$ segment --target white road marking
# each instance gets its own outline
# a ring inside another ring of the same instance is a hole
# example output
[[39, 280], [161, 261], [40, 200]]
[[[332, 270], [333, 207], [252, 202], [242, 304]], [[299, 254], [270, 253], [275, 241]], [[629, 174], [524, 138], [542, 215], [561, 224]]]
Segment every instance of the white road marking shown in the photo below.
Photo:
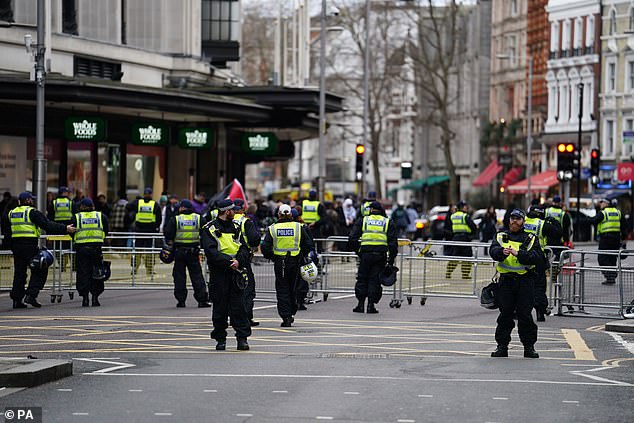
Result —
[[202, 373], [159, 373], [155, 374], [147, 373], [106, 373], [100, 372], [84, 373], [84, 375], [93, 376], [122, 376], [145, 377], [195, 377], [218, 378], [262, 378], [285, 379], [336, 379], [359, 380], [382, 380], [399, 381], [428, 382], [485, 383], [509, 383], [532, 384], [557, 385], [586, 386], [615, 386], [632, 387], [634, 384], [601, 378], [573, 371], [570, 373], [577, 373], [582, 376], [597, 380], [597, 382], [585, 382], [563, 381], [541, 380], [517, 379], [482, 379], [476, 378], [472, 379], [460, 378], [431, 378], [409, 377], [385, 376], [336, 375], [277, 374], [224, 374]]
[[[92, 372], [93, 373], [102, 374], [100, 373], [106, 374], [113, 371], [127, 368], [136, 366], [133, 364], [116, 362], [108, 360], [99, 359], [83, 358], [77, 358], [76, 360], [106, 364], [113, 364], [114, 366], [99, 370]], [[83, 373], [86, 374], [91, 374], [89, 373]]]
[[429, 395], [421, 394], [419, 395], [418, 396], [418, 397], [423, 398], [433, 398], [433, 395]]
[[586, 364], [568, 363], [559, 364], [562, 366], [579, 367], [596, 367], [596, 364]]
[[562, 403], [577, 404], [579, 404], [579, 401], [563, 400]]
[[6, 388], [6, 387], [0, 387], [0, 391], [7, 389]]
[[359, 392], [344, 392], [344, 395], [359, 395]]
[[242, 414], [238, 413], [240, 414], [236, 414], [236, 416], [241, 417], [253, 417], [253, 414]]
[[319, 420], [333, 420], [334, 418], [330, 416], [316, 416], [316, 419]]
[[398, 418], [397, 423], [415, 423], [415, 420], [409, 419], [399, 419]]
[[162, 413], [158, 412], [153, 414], [156, 416], [172, 416], [172, 413]]
[[623, 339], [619, 334], [611, 332], [607, 332], [613, 339], [619, 343], [628, 351], [632, 354], [634, 354], [634, 342], [629, 342]]
[[272, 393], [288, 393], [288, 391], [284, 390], [276, 390], [272, 391]]
[[72, 389], [65, 389], [59, 388], [61, 389], [56, 389], [60, 392], [72, 392]]
[[129, 392], [143, 392], [143, 390], [139, 389], [130, 389]]
[[[333, 297], [330, 298], [334, 299], [345, 299], [355, 297], [355, 294], [348, 294], [350, 295], [345, 295]], [[356, 271], [353, 272], [356, 273]]]
[[506, 397], [494, 397], [491, 399], [496, 400], [508, 400], [508, 398]]
[[634, 386], [630, 383], [604, 378], [590, 374], [586, 374], [585, 372], [596, 372], [604, 370], [613, 369], [613, 367], [606, 366], [597, 367], [592, 369], [584, 370], [570, 371], [570, 373], [578, 376], [582, 376], [600, 382], [605, 382], [610, 384], [614, 386]]
[[72, 415], [77, 416], [88, 416], [89, 414], [90, 413], [78, 412], [74, 412], [76, 413], [72, 413]]
[[215, 393], [219, 391], [216, 390], [206, 389], [202, 392], [209, 393]]

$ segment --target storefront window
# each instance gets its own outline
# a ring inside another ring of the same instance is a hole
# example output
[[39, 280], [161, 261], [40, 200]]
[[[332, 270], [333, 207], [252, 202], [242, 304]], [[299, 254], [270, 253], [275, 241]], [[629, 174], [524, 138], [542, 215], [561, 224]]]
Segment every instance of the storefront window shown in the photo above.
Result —
[[155, 198], [158, 199], [163, 188], [165, 176], [165, 148], [161, 147], [153, 147], [128, 145], [128, 150], [126, 168], [127, 182], [126, 180], [127, 194], [129, 199], [133, 199], [137, 196], [142, 195], [145, 187], [149, 187], [153, 189]]
[[72, 197], [75, 197], [79, 192], [85, 196], [89, 197], [93, 197], [91, 186], [92, 171], [91, 166], [91, 143], [75, 142], [68, 142], [68, 157], [67, 180], [68, 185], [73, 191]]
[[[53, 139], [46, 139], [44, 146], [44, 157], [47, 162], [47, 179], [46, 183], [48, 188], [48, 192], [52, 192], [56, 194], [59, 186], [59, 173], [61, 162], [61, 157], [63, 149], [61, 140]], [[35, 189], [33, 181], [33, 164], [36, 157], [35, 146], [35, 138], [27, 138], [27, 145], [26, 178], [26, 184], [25, 189], [31, 191]]]
[[104, 194], [109, 202], [118, 200], [119, 182], [121, 170], [120, 165], [121, 161], [120, 152], [120, 146], [115, 144], [100, 144], [98, 150], [98, 194]]

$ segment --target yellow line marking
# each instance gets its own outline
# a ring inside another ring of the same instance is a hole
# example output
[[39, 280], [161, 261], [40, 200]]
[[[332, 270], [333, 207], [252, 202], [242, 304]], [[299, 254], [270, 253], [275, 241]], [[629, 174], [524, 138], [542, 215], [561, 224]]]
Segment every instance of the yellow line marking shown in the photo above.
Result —
[[604, 366], [616, 367], [620, 367], [620, 364], [623, 362], [630, 361], [634, 361], [634, 358], [619, 358], [615, 359], [611, 359], [603, 361], [602, 364]]
[[595, 361], [597, 360], [593, 352], [587, 345], [583, 339], [578, 331], [573, 329], [561, 329], [562, 334], [573, 351], [576, 360], [591, 360]]

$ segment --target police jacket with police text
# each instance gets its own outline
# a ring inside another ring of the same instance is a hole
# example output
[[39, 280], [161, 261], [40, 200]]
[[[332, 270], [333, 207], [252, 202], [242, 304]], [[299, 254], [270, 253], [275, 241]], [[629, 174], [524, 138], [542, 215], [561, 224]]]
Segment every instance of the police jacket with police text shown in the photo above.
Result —
[[[43, 230], [48, 234], [53, 235], [62, 235], [67, 234], [66, 225], [58, 223], [48, 220], [46, 216], [38, 210], [32, 207], [29, 211], [29, 219], [34, 225]], [[38, 238], [12, 237], [12, 245], [38, 245]], [[11, 236], [11, 227], [9, 226], [5, 236]], [[9, 214], [11, 210], [6, 213]]]
[[[195, 213], [193, 209], [187, 209], [182, 212], [178, 213], [170, 218], [167, 222], [164, 229], [164, 234], [165, 240], [169, 243], [175, 243], [176, 246], [182, 243], [176, 242], [175, 241], [177, 233], [177, 215], [186, 215]], [[203, 215], [200, 215], [199, 229], [202, 229], [207, 222], [207, 221]], [[199, 244], [199, 242], [195, 242], [195, 244]]]
[[[536, 239], [528, 250], [525, 245], [530, 244], [529, 234], [523, 229], [515, 233], [508, 230], [500, 232], [507, 234], [509, 241], [522, 244], [518, 250], [517, 260], [520, 264], [530, 266], [536, 266], [542, 264], [543, 258], [543, 253], [539, 243]], [[503, 252], [504, 247], [498, 242], [497, 235], [493, 240], [489, 252], [491, 258], [496, 261], [500, 262], [504, 262], [507, 257]]]
[[[108, 235], [109, 231], [109, 223], [108, 219], [105, 214], [101, 213], [101, 228], [104, 233], [104, 237]], [[74, 235], [75, 242], [77, 242], [78, 234], [80, 233], [81, 227], [79, 220], [80, 213], [73, 215], [72, 224], [79, 230]], [[104, 242], [86, 242], [81, 245], [88, 246], [101, 246]], [[82, 213], [88, 213], [86, 212], [79, 212]]]
[[[454, 241], [470, 241], [475, 235], [477, 231], [477, 227], [469, 215], [461, 211], [456, 211], [456, 212], [446, 217], [444, 224], [445, 232], [451, 234], [450, 239]], [[464, 214], [464, 223], [468, 228], [471, 232], [458, 231], [454, 226], [452, 220], [452, 216], [456, 216], [457, 212], [458, 213]]]
[[[47, 218], [52, 221], [55, 221], [61, 223], [70, 224], [72, 220], [73, 215], [77, 213], [78, 211], [76, 204], [70, 198], [59, 196], [50, 203], [47, 209]], [[56, 205], [59, 199], [62, 201], [67, 200], [68, 205], [68, 209], [63, 210], [60, 214], [65, 212], [69, 214], [68, 218], [57, 216], [58, 212], [57, 213], [58, 208]]]
[[150, 222], [146, 223], [142, 222], [135, 222], [139, 207], [139, 199], [129, 202], [126, 206], [125, 227], [128, 228], [133, 224], [136, 232], [149, 233], [154, 233], [158, 232], [162, 221], [162, 212], [158, 202], [155, 202], [153, 208], [154, 222]]
[[[527, 218], [540, 218], [542, 222], [541, 230], [541, 234], [537, 234], [539, 238], [540, 244], [543, 250], [546, 246], [544, 244], [544, 238], [546, 241], [553, 239], [561, 239], [562, 235], [562, 228], [558, 221], [548, 216], [546, 219], [541, 219], [538, 213], [531, 212], [527, 214]], [[551, 245], [548, 242], [547, 245]]]
[[621, 212], [619, 219], [619, 229], [612, 231], [607, 231], [604, 229], [602, 234], [601, 227], [602, 222], [605, 226], [606, 220], [606, 215], [612, 210], [619, 211], [615, 208], [611, 207], [606, 207], [605, 209], [597, 211], [596, 216], [591, 219], [589, 223], [597, 225], [597, 233], [599, 236], [610, 237], [627, 237], [627, 224], [625, 221], [624, 217]]
[[[348, 248], [352, 251], [357, 251], [360, 253], [373, 253], [371, 252], [383, 253], [388, 252], [388, 261], [392, 263], [398, 252], [398, 244], [397, 229], [395, 223], [390, 219], [388, 223], [387, 234], [387, 246], [383, 245], [361, 245], [361, 238], [363, 235], [363, 228], [364, 216], [355, 222], [350, 232], [348, 240]], [[384, 212], [379, 215], [385, 217]]]
[[[300, 254], [296, 257], [306, 257], [314, 247], [312, 238], [306, 226], [300, 224], [301, 229], [300, 242]], [[264, 257], [270, 260], [285, 256], [276, 256], [274, 252], [275, 247], [273, 237], [271, 234], [270, 230], [267, 230], [260, 246], [261, 251]], [[291, 219], [282, 218], [276, 223], [292, 222]]]
[[207, 258], [208, 263], [212, 267], [223, 268], [228, 271], [233, 257], [220, 251], [219, 244], [216, 236], [212, 235], [213, 231], [218, 231], [220, 235], [225, 234], [233, 237], [234, 241], [241, 244], [234, 258], [239, 262], [239, 266], [243, 267], [249, 258], [250, 252], [247, 246], [241, 241], [242, 237], [239, 228], [233, 220], [223, 220], [219, 218], [205, 226], [207, 227], [201, 231], [201, 244]]

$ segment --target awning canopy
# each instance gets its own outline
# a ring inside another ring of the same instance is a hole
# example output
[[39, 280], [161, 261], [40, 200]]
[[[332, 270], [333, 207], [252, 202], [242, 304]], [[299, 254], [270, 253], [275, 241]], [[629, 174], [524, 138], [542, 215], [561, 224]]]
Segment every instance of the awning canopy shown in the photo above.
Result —
[[450, 180], [448, 176], [434, 175], [427, 178], [423, 178], [412, 181], [405, 185], [404, 185], [398, 189], [416, 190], [420, 190], [424, 186], [430, 186]]
[[[558, 181], [555, 170], [550, 170], [531, 176], [531, 192], [546, 192], [551, 187], [558, 184]], [[507, 191], [510, 193], [517, 194], [526, 193], [528, 189], [528, 180], [524, 179], [518, 183], [508, 186]]]
[[489, 185], [498, 174], [503, 168], [495, 159], [489, 164], [477, 178], [473, 181], [472, 185], [475, 187], [480, 187]]
[[[507, 173], [503, 176], [503, 180], [502, 184], [505, 188], [519, 181], [521, 178], [524, 168], [522, 167], [515, 167], [506, 172]], [[531, 185], [531, 189], [532, 191], [532, 187]]]

